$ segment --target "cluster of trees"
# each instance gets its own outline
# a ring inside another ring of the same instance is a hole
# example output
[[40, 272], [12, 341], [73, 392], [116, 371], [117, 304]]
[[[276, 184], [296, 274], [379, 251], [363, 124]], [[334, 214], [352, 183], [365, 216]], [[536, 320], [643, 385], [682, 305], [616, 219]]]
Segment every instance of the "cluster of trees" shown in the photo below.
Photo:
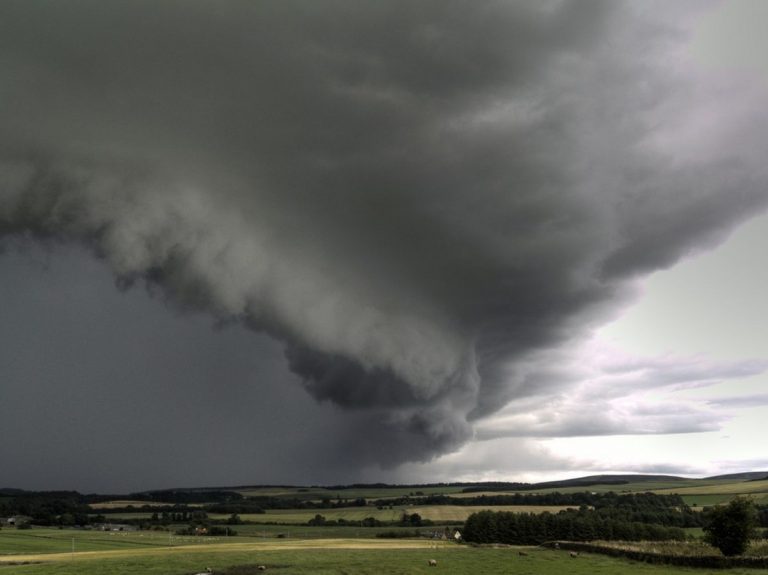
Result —
[[[341, 518], [334, 520], [329, 520], [324, 516], [320, 514], [317, 514], [306, 523], [311, 526], [326, 526], [347, 525], [367, 527], [378, 527], [392, 524], [392, 522], [384, 522], [372, 517], [367, 517], [361, 520], [349, 520]], [[432, 521], [423, 519], [420, 514], [416, 513], [410, 514], [404, 512], [396, 524], [401, 526], [418, 527], [432, 525]]]
[[191, 536], [189, 535], [202, 536], [236, 536], [238, 532], [228, 527], [222, 527], [214, 525], [210, 525], [190, 524], [188, 527], [176, 530], [176, 535]]
[[209, 512], [218, 513], [263, 513], [267, 510], [278, 509], [333, 509], [349, 507], [363, 507], [368, 504], [367, 500], [361, 497], [350, 499], [339, 498], [333, 499], [325, 497], [318, 501], [295, 498], [286, 498], [266, 496], [253, 496], [242, 500], [206, 505], [205, 507]]
[[87, 514], [91, 511], [84, 497], [76, 492], [67, 491], [25, 492], [14, 492], [12, 496], [0, 499], [0, 516], [23, 516], [32, 517], [31, 522], [37, 525], [54, 526], [87, 524], [89, 519]]
[[442, 494], [435, 494], [422, 497], [405, 496], [392, 499], [380, 499], [374, 502], [378, 506], [399, 505], [453, 505], [474, 506], [529, 505], [587, 506], [597, 508], [618, 507], [631, 508], [637, 511], [655, 512], [678, 509], [690, 510], [680, 495], [660, 495], [652, 493], [620, 494], [612, 492], [602, 493], [580, 492], [570, 493], [553, 492], [549, 493], [523, 493], [488, 495], [481, 495], [473, 497], [454, 497]]
[[368, 527], [378, 527], [383, 525], [383, 523], [373, 517], [367, 517], [361, 520], [349, 520], [341, 518], [334, 520], [329, 520], [320, 514], [316, 514], [314, 518], [311, 519], [306, 523], [311, 526], [332, 526], [345, 525]]
[[483, 511], [471, 515], [465, 523], [462, 535], [467, 542], [535, 545], [554, 540], [587, 541], [599, 539], [604, 540], [685, 540], [685, 533], [681, 528], [638, 522], [605, 515], [596, 510], [585, 508], [577, 510], [568, 510], [553, 514], [549, 513], [535, 514]]
[[711, 507], [706, 513], [705, 540], [714, 546], [720, 549], [725, 556], [742, 555], [746, 550], [750, 540], [755, 534], [755, 528], [758, 523], [758, 514], [751, 500], [747, 498], [737, 497], [727, 505]]
[[221, 502], [238, 501], [244, 499], [244, 496], [238, 492], [226, 490], [159, 490], [150, 492], [134, 493], [129, 495], [128, 499], [143, 501], [159, 502], [183, 505], [208, 503], [213, 502]]
[[208, 515], [206, 511], [199, 509], [192, 509], [183, 508], [172, 511], [153, 512], [149, 522], [151, 524], [159, 524], [166, 525], [172, 523], [178, 523], [190, 521], [198, 523], [208, 521]]

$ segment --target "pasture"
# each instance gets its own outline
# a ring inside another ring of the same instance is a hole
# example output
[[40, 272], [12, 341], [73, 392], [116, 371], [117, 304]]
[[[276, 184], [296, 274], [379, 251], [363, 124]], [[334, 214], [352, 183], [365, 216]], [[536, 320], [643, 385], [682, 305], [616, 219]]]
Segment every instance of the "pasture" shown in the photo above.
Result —
[[[404, 512], [410, 515], [417, 513], [424, 519], [435, 521], [463, 521], [474, 512], [486, 509], [524, 513], [541, 513], [546, 511], [554, 513], [569, 507], [565, 506], [522, 505], [518, 506], [478, 506], [426, 505], [424, 506], [394, 506], [380, 509], [370, 506], [321, 509], [290, 509], [268, 510], [264, 513], [239, 513], [240, 518], [244, 521], [266, 524], [300, 525], [305, 524], [319, 514], [329, 521], [342, 520], [352, 522], [359, 522], [366, 518], [371, 517], [383, 522], [399, 522]], [[109, 513], [108, 518], [113, 521], [129, 519], [148, 519], [152, 512]], [[208, 513], [209, 518], [215, 520], [225, 520], [231, 515], [224, 513]]]
[[202, 545], [219, 542], [220, 538], [208, 537], [181, 537], [168, 532], [150, 531], [126, 532], [109, 532], [90, 530], [34, 528], [29, 530], [3, 529], [0, 533], [0, 559], [10, 554], [37, 554], [60, 553], [85, 552], [159, 547], [163, 548], [194, 544]]
[[650, 481], [642, 481], [614, 484], [609, 483], [584, 486], [549, 487], [540, 489], [521, 491], [512, 491], [512, 493], [547, 493], [558, 492], [563, 493], [592, 492], [598, 493], [613, 492], [619, 493], [666, 492], [674, 493], [687, 488], [700, 488], [706, 490], [713, 489], [723, 484], [732, 484], [733, 480], [713, 480], [692, 479], [688, 480]]
[[670, 494], [675, 493], [681, 495], [688, 505], [703, 506], [725, 503], [737, 496], [742, 495], [750, 496], [757, 503], [763, 503], [768, 502], [768, 479], [759, 481], [743, 481], [737, 482], [729, 481], [712, 485], [700, 485], [685, 487], [656, 490], [655, 493], [662, 494]]
[[[417, 513], [424, 519], [428, 519], [436, 522], [445, 521], [463, 521], [473, 513], [486, 509], [524, 513], [540, 513], [547, 511], [555, 513], [568, 507], [557, 506], [470, 506], [433, 505], [429, 506], [394, 506], [390, 508], [378, 509], [374, 507], [355, 507], [332, 509], [292, 510], [270, 510], [262, 514], [240, 514], [241, 519], [261, 523], [300, 524], [306, 523], [319, 513], [329, 521], [336, 521], [340, 519], [351, 522], [361, 521], [369, 516], [383, 522], [398, 522], [404, 513], [411, 515]], [[229, 515], [212, 513], [208, 515], [212, 519], [226, 519]]]
[[[260, 564], [283, 575], [324, 575], [350, 573], [369, 575], [385, 573], [397, 575], [444, 573], [455, 575], [497, 575], [518, 572], [533, 575], [552, 575], [566, 573], [577, 575], [682, 575], [686, 574], [713, 575], [722, 571], [651, 565], [597, 555], [583, 554], [574, 560], [564, 551], [525, 547], [479, 548], [441, 542], [436, 545], [428, 541], [372, 541], [330, 539], [324, 540], [214, 543], [205, 545], [188, 545], [172, 547], [143, 547], [69, 553], [29, 553], [0, 556], [2, 575], [182, 575], [199, 572], [210, 566], [220, 575], [249, 575], [256, 572], [255, 565]], [[754, 575], [757, 570], [731, 569], [728, 575]], [[437, 559], [437, 568], [428, 566], [429, 559]], [[65, 539], [72, 531], [66, 531], [62, 535]]]

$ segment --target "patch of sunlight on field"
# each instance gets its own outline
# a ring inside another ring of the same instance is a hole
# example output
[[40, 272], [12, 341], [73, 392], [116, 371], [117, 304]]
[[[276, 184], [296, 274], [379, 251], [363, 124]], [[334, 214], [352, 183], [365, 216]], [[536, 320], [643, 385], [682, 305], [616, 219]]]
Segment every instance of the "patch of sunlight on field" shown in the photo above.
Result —
[[463, 521], [473, 513], [485, 510], [514, 512], [515, 513], [530, 513], [537, 514], [545, 512], [555, 513], [570, 508], [574, 508], [571, 506], [458, 506], [442, 505], [440, 506], [422, 506], [409, 508], [409, 514], [417, 513], [424, 519], [428, 519], [434, 521]]

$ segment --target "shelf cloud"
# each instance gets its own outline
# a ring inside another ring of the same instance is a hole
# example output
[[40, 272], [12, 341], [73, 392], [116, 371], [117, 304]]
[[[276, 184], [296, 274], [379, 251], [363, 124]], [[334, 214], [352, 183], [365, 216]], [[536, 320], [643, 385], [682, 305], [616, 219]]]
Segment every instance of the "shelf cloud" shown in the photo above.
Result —
[[[55, 244], [80, 244], [107, 263], [122, 287], [145, 283], [178, 309], [204, 311], [220, 322], [237, 322], [281, 342], [287, 363], [312, 397], [346, 411], [371, 413], [367, 456], [385, 465], [424, 460], [455, 450], [474, 436], [474, 425], [508, 405], [546, 391], [552, 352], [608, 319], [632, 296], [635, 280], [722, 241], [737, 224], [766, 208], [768, 175], [762, 154], [767, 133], [763, 111], [750, 108], [748, 89], [708, 80], [685, 60], [686, 13], [667, 18], [644, 5], [618, 2], [315, 1], [272, 2], [4, 2], [0, 8], [0, 123], [0, 235]], [[554, 423], [544, 429], [548, 435], [576, 422]], [[694, 428], [710, 429], [713, 425], [695, 415]], [[713, 105], [732, 95], [727, 112]]]

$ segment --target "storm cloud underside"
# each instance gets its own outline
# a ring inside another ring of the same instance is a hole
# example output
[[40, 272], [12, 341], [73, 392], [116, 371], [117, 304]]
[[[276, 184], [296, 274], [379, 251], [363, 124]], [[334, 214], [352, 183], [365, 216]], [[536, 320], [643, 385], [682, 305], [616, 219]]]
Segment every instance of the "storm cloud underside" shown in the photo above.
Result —
[[[365, 415], [370, 439], [358, 455], [385, 465], [424, 460], [457, 448], [473, 436], [473, 423], [536, 391], [537, 375], [551, 353], [611, 316], [631, 293], [634, 280], [723, 240], [734, 226], [765, 207], [767, 174], [757, 149], [766, 145], [764, 120], [743, 111], [736, 97], [729, 116], [700, 119], [727, 87], [709, 85], [680, 62], [686, 26], [644, 12], [642, 6], [612, 2], [227, 2], [35, 3], [7, 1], [0, 6], [0, 231], [5, 237], [80, 244], [107, 263], [122, 286], [145, 281], [178, 308], [205, 311], [221, 322], [237, 321], [282, 343], [288, 365], [313, 397]], [[689, 154], [683, 136], [698, 150]]]

